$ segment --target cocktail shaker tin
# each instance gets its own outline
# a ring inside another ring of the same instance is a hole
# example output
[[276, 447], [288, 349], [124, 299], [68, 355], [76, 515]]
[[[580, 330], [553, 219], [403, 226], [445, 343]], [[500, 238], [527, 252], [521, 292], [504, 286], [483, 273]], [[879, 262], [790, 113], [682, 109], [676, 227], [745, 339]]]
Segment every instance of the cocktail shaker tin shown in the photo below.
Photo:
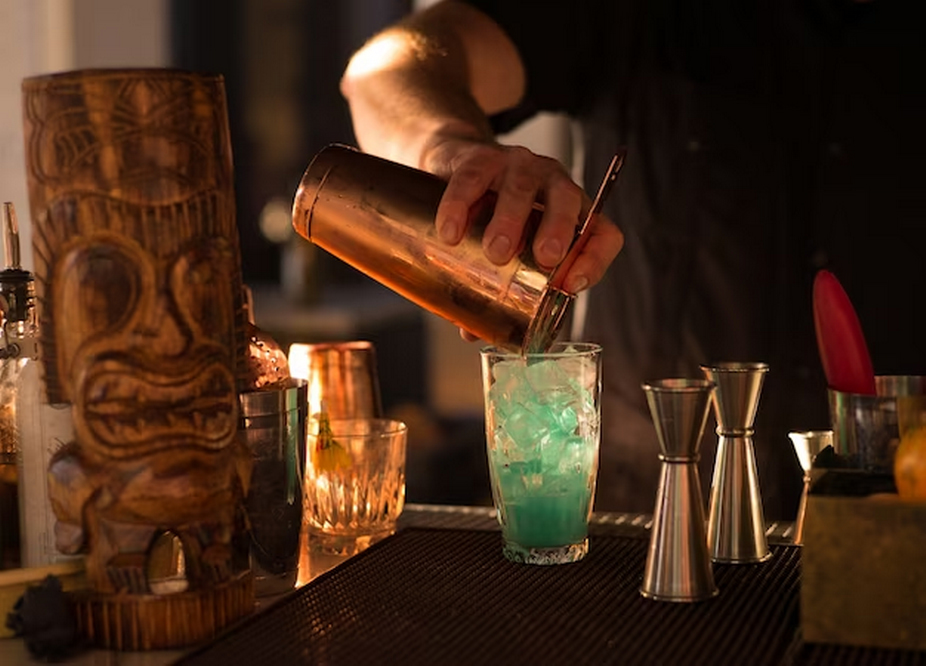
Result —
[[267, 387], [239, 394], [239, 435], [251, 452], [253, 466], [246, 504], [250, 527], [249, 549], [256, 597], [280, 594], [292, 589], [297, 583], [304, 501], [303, 484], [306, 455], [308, 384], [303, 380], [295, 380], [286, 386]]
[[544, 350], [555, 340], [575, 297], [550, 284], [551, 272], [537, 267], [530, 248], [543, 211], [539, 206], [532, 212], [518, 256], [502, 267], [489, 262], [482, 249], [482, 236], [494, 210], [495, 195], [488, 194], [473, 207], [466, 235], [457, 246], [449, 246], [439, 239], [433, 220], [447, 183], [432, 174], [385, 160], [342, 145], [330, 145], [317, 154], [304, 174], [294, 200], [293, 226], [300, 235], [422, 307], [450, 321], [488, 343], [519, 352]]

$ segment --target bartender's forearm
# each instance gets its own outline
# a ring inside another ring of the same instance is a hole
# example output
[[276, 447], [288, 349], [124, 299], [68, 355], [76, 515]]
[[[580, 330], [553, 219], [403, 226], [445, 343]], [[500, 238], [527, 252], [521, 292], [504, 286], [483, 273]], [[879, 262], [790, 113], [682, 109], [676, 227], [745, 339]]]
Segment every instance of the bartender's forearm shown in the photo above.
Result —
[[342, 79], [341, 90], [348, 102], [358, 143], [363, 150], [419, 168], [429, 169], [429, 153], [445, 139], [460, 138], [488, 141], [493, 137], [486, 115], [510, 107], [519, 101], [524, 89], [523, 69], [516, 50], [496, 24], [475, 9], [450, 0], [413, 15], [402, 23], [376, 36], [353, 56]]

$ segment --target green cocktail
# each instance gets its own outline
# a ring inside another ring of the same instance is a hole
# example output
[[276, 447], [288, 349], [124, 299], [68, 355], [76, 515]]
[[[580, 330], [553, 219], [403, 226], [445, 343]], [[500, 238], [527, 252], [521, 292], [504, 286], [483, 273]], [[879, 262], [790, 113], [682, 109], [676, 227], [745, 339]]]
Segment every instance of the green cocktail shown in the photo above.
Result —
[[503, 534], [505, 556], [513, 561], [540, 564], [553, 564], [576, 561], [586, 555], [588, 520], [592, 510], [597, 474], [600, 423], [600, 346], [584, 343], [557, 343], [548, 352], [523, 356], [488, 347], [481, 352], [485, 395], [488, 460], [494, 500]]

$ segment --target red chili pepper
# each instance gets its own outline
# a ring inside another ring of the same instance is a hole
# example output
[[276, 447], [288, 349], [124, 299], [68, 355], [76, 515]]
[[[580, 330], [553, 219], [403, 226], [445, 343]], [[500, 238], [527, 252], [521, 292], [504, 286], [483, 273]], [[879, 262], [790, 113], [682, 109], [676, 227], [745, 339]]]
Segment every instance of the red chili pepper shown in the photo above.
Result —
[[837, 391], [869, 395], [876, 395], [875, 377], [872, 363], [857, 314], [843, 288], [835, 276], [827, 270], [819, 270], [815, 278], [813, 288], [813, 306], [817, 343], [824, 371], [829, 387]]

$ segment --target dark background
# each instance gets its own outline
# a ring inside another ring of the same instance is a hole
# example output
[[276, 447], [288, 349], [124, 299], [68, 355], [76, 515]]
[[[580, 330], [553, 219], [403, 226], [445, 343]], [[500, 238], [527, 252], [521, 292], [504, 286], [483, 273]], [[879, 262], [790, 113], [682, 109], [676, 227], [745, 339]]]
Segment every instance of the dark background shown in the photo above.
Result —
[[[260, 316], [263, 296], [272, 295], [273, 321], [278, 323], [289, 312], [320, 320], [331, 310], [350, 310], [357, 327], [344, 337], [370, 340], [375, 346], [385, 414], [408, 423], [407, 494], [409, 501], [457, 504], [491, 504], [482, 418], [435, 414], [428, 397], [428, 336], [424, 312], [412, 305], [384, 320], [369, 303], [385, 305], [393, 295], [356, 270], [294, 235], [287, 241], [273, 242], [264, 236], [258, 223], [262, 212], [271, 200], [291, 207], [298, 184], [313, 156], [331, 142], [355, 145], [348, 107], [339, 91], [339, 80], [351, 54], [377, 31], [412, 11], [413, 0], [170, 0], [171, 66], [224, 75], [234, 162], [238, 222], [244, 279], [255, 291], [255, 311]], [[305, 259], [305, 291], [293, 299], [273, 292], [286, 290], [281, 283], [281, 264], [287, 251]], [[287, 350], [290, 343], [330, 341], [316, 330], [265, 326], [258, 315], [257, 323]]]
[[[245, 282], [279, 281], [281, 247], [262, 236], [257, 221], [266, 203], [278, 196], [291, 202], [300, 178], [314, 155], [330, 142], [355, 144], [347, 105], [339, 93], [339, 79], [352, 52], [377, 31], [412, 10], [412, 0], [341, 0], [325, 2], [294, 0], [170, 0], [171, 64], [181, 68], [218, 73], [225, 77], [234, 158], [243, 267]], [[326, 275], [333, 281], [358, 281], [362, 279], [338, 262], [327, 262]]]

